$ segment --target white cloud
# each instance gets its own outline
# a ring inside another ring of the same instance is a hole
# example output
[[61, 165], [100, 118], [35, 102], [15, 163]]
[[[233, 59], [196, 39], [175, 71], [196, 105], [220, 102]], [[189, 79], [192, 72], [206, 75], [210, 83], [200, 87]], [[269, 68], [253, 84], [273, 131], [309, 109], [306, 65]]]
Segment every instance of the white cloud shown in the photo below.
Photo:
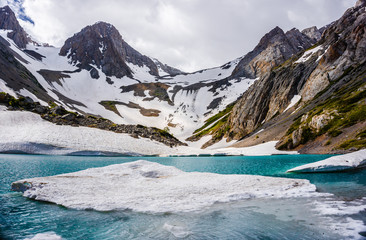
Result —
[[[66, 39], [86, 26], [99, 21], [105, 21], [115, 25], [125, 40], [143, 54], [157, 58], [163, 62], [187, 71], [192, 71], [204, 68], [217, 66], [243, 55], [252, 49], [264, 34], [276, 26], [280, 27], [285, 31], [295, 27], [301, 29], [315, 25], [320, 27], [338, 19], [347, 8], [354, 5], [357, 0], [306, 0], [302, 1], [284, 0], [271, 1], [267, 0], [138, 0], [131, 1], [125, 0], [90, 0], [86, 1], [78, 0], [22, 0], [25, 13], [34, 21], [35, 25], [22, 21], [21, 23], [24, 27], [34, 38], [60, 47]], [[13, 9], [19, 12], [19, 6], [14, 1], [6, 0], [0, 0], [0, 5], [11, 4]]]

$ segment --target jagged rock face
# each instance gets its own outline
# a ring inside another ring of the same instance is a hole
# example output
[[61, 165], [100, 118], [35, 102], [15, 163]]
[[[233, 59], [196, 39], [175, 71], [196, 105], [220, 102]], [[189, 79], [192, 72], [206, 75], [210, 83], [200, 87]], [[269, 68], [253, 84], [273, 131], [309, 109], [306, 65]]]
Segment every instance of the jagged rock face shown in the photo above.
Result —
[[307, 36], [315, 42], [319, 41], [321, 38], [322, 32], [315, 26], [311, 27], [305, 29], [301, 31], [301, 33], [306, 35]]
[[18, 21], [13, 11], [7, 6], [3, 6], [5, 7], [0, 8], [0, 29], [10, 30], [14, 30], [6, 35], [13, 40], [16, 45], [20, 48], [26, 48], [26, 46], [29, 41], [29, 39], [26, 33], [22, 27], [20, 26]]
[[324, 41], [326, 45], [330, 45], [330, 49], [325, 53], [323, 65], [324, 64], [330, 63], [335, 64], [340, 64], [345, 61], [350, 62], [362, 62], [365, 60], [366, 52], [366, 10], [365, 12], [366, 2], [364, 1], [359, 1], [356, 6], [356, 7], [348, 9], [342, 17], [331, 26], [324, 32]]
[[233, 108], [232, 113], [228, 121], [231, 131], [227, 133], [227, 137], [235, 139], [239, 139], [255, 130], [258, 126], [274, 117], [285, 110], [292, 97], [298, 93], [303, 86], [306, 80], [317, 65], [306, 66], [303, 64], [298, 64], [298, 65], [290, 67], [286, 70], [274, 71], [257, 81], [244, 93], [242, 97]]
[[[36, 94], [41, 99], [47, 102], [53, 99], [46, 93], [46, 90], [42, 86], [37, 80], [35, 76], [23, 65], [25, 63], [27, 63], [22, 57], [11, 50], [10, 45], [4, 38], [0, 37], [0, 79], [4, 80], [7, 86], [16, 91], [18, 91], [22, 89], [26, 89], [30, 92]], [[24, 61], [22, 65], [20, 61]]]
[[232, 76], [233, 78], [242, 77], [256, 78], [269, 71], [273, 67], [283, 62], [299, 52], [311, 46], [316, 42], [295, 28], [285, 33], [281, 28], [277, 27], [268, 33], [262, 38], [257, 46], [242, 59], [234, 70]]
[[323, 48], [323, 56], [320, 60], [317, 68], [307, 82], [301, 94], [304, 100], [311, 100], [319, 92], [327, 87], [330, 82], [335, 80], [341, 76], [347, 69], [365, 61], [366, 51], [366, 21], [365, 2], [361, 2], [356, 5], [356, 7], [348, 9], [340, 19], [327, 28], [320, 41], [324, 47]]
[[100, 69], [108, 76], [115, 76], [119, 78], [126, 76], [133, 77], [133, 73], [126, 63], [127, 62], [137, 65], [141, 67], [144, 65], [148, 67], [152, 75], [158, 76], [158, 71], [156, 66], [152, 60], [138, 52], [126, 43], [115, 27], [105, 22], [100, 22], [86, 27], [72, 37], [66, 40], [64, 45], [60, 51], [60, 56], [66, 56], [70, 59], [72, 64], [76, 64], [80, 68], [89, 70], [93, 78], [99, 78], [98, 71], [92, 66], [95, 66]]

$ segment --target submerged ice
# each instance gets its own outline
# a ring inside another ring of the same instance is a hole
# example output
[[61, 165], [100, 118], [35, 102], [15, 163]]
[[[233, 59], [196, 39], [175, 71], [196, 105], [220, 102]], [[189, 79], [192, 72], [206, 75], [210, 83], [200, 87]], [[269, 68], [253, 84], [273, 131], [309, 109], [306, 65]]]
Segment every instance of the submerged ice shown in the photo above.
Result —
[[307, 180], [269, 177], [250, 175], [226, 175], [210, 173], [192, 172], [184, 172], [174, 167], [143, 160], [133, 162], [89, 169], [77, 172], [52, 176], [20, 180], [12, 183], [12, 190], [23, 192], [24, 196], [32, 199], [51, 202], [71, 208], [80, 209], [92, 209], [100, 211], [119, 210], [127, 209], [139, 212], [161, 213], [172, 212], [186, 212], [202, 210], [216, 203], [220, 203], [255, 198], [276, 198], [299, 197], [319, 196], [314, 185]]

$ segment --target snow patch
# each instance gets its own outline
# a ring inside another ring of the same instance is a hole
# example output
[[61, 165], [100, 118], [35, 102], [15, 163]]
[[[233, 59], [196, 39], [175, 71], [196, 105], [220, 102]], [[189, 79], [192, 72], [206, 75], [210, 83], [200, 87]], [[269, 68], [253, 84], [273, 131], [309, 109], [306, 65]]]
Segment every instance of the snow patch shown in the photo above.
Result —
[[293, 63], [302, 63], [308, 61], [312, 55], [320, 50], [324, 49], [322, 45], [319, 46], [309, 50], [305, 51], [303, 55], [296, 61]]
[[290, 103], [284, 111], [285, 112], [296, 104], [301, 100], [301, 95], [293, 95], [295, 96], [291, 99]]
[[275, 147], [277, 143], [277, 141], [270, 141], [268, 142], [249, 147], [240, 148], [236, 148], [230, 147], [232, 148], [226, 148], [218, 149], [214, 152], [219, 153], [229, 153], [232, 155], [244, 155], [257, 156], [261, 156], [277, 154], [299, 154], [295, 151], [281, 151], [276, 149]]
[[17, 95], [12, 89], [7, 86], [5, 81], [1, 79], [0, 80], [0, 92], [4, 92], [9, 94], [10, 95], [14, 97], [17, 97]]

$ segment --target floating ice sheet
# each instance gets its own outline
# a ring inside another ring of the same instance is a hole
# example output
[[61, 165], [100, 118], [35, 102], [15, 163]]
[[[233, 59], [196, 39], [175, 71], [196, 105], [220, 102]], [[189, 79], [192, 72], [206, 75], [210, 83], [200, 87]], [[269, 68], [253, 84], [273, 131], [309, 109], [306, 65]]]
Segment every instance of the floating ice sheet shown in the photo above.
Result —
[[106, 167], [89, 169], [77, 172], [53, 176], [21, 180], [12, 184], [12, 189], [16, 191], [22, 191], [25, 197], [43, 201], [51, 202], [75, 209], [92, 209], [100, 211], [119, 210], [131, 210], [139, 212], [157, 213], [198, 211], [206, 208], [214, 204], [254, 198], [278, 198], [319, 196], [321, 194], [316, 192], [316, 187], [307, 180], [269, 177], [250, 175], [224, 175], [211, 173], [191, 172], [184, 172], [174, 167], [142, 160], [134, 162], [112, 165]]
[[362, 168], [366, 166], [366, 149], [347, 154], [331, 157], [324, 160], [308, 164], [293, 168], [286, 172], [330, 172], [343, 171]]

